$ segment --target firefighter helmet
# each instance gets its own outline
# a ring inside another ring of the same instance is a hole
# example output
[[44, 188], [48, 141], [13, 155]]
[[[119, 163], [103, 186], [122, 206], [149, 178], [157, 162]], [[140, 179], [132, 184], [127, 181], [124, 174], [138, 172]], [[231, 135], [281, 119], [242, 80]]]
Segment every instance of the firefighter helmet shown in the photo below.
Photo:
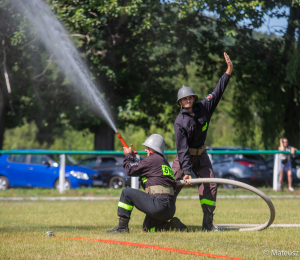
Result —
[[195, 96], [195, 102], [197, 102], [198, 98], [198, 97], [193, 90], [193, 89], [187, 86], [183, 85], [182, 88], [180, 88], [178, 92], [178, 97], [177, 102], [180, 106], [179, 101], [179, 100], [185, 97], [190, 96]]
[[165, 144], [164, 139], [161, 135], [157, 134], [151, 134], [153, 135], [149, 136], [143, 144], [145, 146], [151, 148], [157, 152], [163, 155], [164, 153]]

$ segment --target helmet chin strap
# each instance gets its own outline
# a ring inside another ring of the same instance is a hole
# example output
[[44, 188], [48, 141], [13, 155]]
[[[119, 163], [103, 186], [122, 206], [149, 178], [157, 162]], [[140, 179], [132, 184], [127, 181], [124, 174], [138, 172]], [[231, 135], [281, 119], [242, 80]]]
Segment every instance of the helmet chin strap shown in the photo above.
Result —
[[[185, 109], [185, 108], [180, 102], [180, 105], [181, 109]], [[193, 106], [195, 102], [193, 102], [192, 107], [193, 109]]]

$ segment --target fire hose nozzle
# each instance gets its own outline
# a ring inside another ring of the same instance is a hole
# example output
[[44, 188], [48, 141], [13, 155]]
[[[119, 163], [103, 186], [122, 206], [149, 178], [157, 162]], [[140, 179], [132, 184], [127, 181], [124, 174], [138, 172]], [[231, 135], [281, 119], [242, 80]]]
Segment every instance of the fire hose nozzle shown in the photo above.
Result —
[[[120, 133], [116, 132], [117, 136], [120, 140], [123, 146], [124, 147], [129, 148], [129, 147], [126, 143], [122, 137]], [[135, 154], [137, 154], [137, 152], [133, 145], [134, 144], [131, 144], [132, 150], [135, 152], [133, 154], [135, 158]]]
[[123, 146], [124, 147], [130, 148], [129, 147], [126, 143], [122, 137], [120, 133], [116, 132], [117, 136], [120, 140]]
[[137, 154], [137, 151], [134, 147], [132, 143], [131, 146], [135, 154]]

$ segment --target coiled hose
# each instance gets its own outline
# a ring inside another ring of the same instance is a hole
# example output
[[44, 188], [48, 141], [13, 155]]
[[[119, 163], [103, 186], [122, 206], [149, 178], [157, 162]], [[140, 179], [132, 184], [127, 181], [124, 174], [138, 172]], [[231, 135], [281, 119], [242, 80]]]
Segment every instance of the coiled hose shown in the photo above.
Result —
[[[237, 186], [248, 190], [260, 196], [267, 204], [270, 210], [270, 216], [269, 220], [265, 223], [260, 225], [258, 223], [255, 227], [245, 228], [240, 228], [239, 231], [257, 231], [265, 229], [270, 226], [273, 222], [275, 218], [275, 208], [273, 204], [269, 198], [261, 191], [247, 184], [237, 181], [227, 179], [217, 178], [198, 178], [194, 179], [191, 179], [187, 180], [187, 183], [196, 184], [207, 183], [228, 184]], [[254, 225], [232, 224], [220, 224], [216, 226], [231, 227], [250, 226]], [[177, 186], [185, 185], [186, 182], [182, 180], [178, 180], [177, 182]]]

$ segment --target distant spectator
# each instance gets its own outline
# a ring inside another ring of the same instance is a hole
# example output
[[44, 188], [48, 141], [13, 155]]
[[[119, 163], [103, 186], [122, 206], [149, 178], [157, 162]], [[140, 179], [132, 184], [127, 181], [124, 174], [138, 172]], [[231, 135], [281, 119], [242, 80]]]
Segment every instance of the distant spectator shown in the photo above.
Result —
[[289, 154], [281, 154], [281, 165], [280, 178], [279, 178], [281, 186], [281, 190], [284, 191], [284, 181], [283, 183], [284, 171], [288, 172], [287, 173], [288, 181], [288, 187], [289, 191], [293, 192], [294, 190], [292, 186], [292, 172], [291, 167], [290, 154], [294, 154], [297, 149], [288, 145], [288, 139], [286, 138], [281, 138], [280, 141], [280, 145], [278, 149], [280, 151], [288, 151], [291, 153]]

